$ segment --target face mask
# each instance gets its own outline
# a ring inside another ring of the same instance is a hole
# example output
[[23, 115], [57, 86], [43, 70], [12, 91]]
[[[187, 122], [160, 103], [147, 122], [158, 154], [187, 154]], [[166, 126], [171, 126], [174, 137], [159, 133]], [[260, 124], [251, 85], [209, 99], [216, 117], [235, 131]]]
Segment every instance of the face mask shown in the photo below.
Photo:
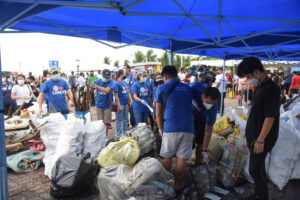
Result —
[[2, 78], [2, 83], [5, 83], [7, 81], [5, 79], [7, 78], [3, 77]]
[[141, 81], [143, 83], [145, 83], [147, 81], [147, 77], [143, 77]]
[[90, 74], [91, 77], [95, 76], [93, 75], [95, 74]]
[[17, 81], [19, 85], [23, 85], [24, 84], [24, 80], [19, 80]]
[[208, 110], [215, 104], [210, 104], [203, 101], [203, 104], [206, 109]]
[[30, 83], [31, 87], [32, 86], [36, 85], [34, 83]]
[[61, 78], [59, 74], [56, 74], [52, 76], [52, 79], [55, 80], [59, 80]]
[[106, 83], [110, 80], [108, 79], [102, 78], [102, 80], [105, 84]]
[[249, 79], [248, 81], [247, 79], [247, 84], [252, 86], [256, 86], [258, 84], [258, 80], [256, 79]]
[[46, 80], [50, 80], [49, 76]]
[[125, 76], [123, 76], [123, 80], [124, 80], [128, 77]]

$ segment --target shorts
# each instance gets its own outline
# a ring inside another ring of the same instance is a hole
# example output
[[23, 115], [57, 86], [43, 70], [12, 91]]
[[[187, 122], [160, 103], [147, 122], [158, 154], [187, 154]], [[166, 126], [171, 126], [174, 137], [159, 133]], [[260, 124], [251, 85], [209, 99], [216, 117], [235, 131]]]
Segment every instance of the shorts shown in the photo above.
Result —
[[228, 83], [226, 87], [228, 88], [232, 88], [232, 84], [230, 83]]
[[175, 155], [180, 158], [186, 160], [188, 160], [192, 155], [192, 147], [194, 134], [193, 133], [181, 132], [176, 132], [172, 133], [164, 133], [162, 139], [161, 149], [160, 152], [160, 156], [164, 158], [171, 158], [175, 156]]
[[205, 130], [206, 124], [200, 121], [194, 120], [195, 136], [195, 143], [198, 145], [202, 145], [204, 140], [205, 132]]
[[106, 109], [96, 108], [96, 113], [98, 121], [99, 120], [103, 120], [104, 123], [111, 123], [112, 119], [111, 109], [110, 111], [110, 109]]

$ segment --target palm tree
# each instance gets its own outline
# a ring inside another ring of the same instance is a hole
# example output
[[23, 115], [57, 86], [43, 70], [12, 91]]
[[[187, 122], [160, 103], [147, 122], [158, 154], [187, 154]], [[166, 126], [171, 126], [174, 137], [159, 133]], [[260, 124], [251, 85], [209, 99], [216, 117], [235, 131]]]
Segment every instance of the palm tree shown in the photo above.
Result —
[[129, 65], [129, 60], [127, 59], [124, 60], [124, 65]]
[[191, 57], [189, 56], [185, 57], [183, 57], [183, 66], [185, 67], [189, 67], [191, 64]]
[[146, 61], [149, 62], [155, 62], [157, 58], [157, 55], [155, 54], [153, 54], [153, 50], [148, 50], [146, 54]]
[[161, 66], [163, 67], [167, 65], [169, 65], [169, 53], [165, 51], [162, 55], [158, 60], [159, 60], [160, 63], [161, 61]]
[[178, 72], [181, 66], [181, 59], [182, 59], [180, 55], [175, 55], [175, 59], [173, 59], [173, 65], [177, 68]]
[[139, 50], [134, 53], [135, 59], [134, 58], [133, 63], [138, 63], [145, 62], [146, 58], [142, 51]]
[[110, 59], [109, 57], [104, 57], [104, 63], [110, 65], [111, 60]]
[[119, 67], [119, 61], [118, 60], [114, 62], [114, 66], [117, 67]]

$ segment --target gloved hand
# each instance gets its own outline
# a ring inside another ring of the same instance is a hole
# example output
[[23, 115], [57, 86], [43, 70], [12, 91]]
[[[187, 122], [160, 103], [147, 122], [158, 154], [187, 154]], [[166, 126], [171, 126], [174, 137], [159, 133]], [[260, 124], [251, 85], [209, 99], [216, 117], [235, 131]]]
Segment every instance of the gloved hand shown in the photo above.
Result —
[[208, 164], [209, 162], [209, 160], [207, 152], [203, 151], [202, 152], [202, 163]]
[[140, 102], [145, 105], [148, 103], [144, 100], [141, 100]]

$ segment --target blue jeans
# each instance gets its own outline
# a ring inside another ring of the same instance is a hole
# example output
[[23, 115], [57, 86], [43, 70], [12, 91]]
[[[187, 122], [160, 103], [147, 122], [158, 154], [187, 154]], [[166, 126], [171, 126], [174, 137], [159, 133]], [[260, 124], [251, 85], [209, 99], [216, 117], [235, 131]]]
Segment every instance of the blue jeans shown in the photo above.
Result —
[[126, 105], [121, 105], [122, 109], [122, 112], [116, 112], [115, 135], [116, 136], [118, 137], [125, 133], [128, 129], [128, 116], [129, 108], [128, 104], [124, 104]]
[[136, 122], [135, 126], [136, 126], [140, 123], [147, 123], [148, 115], [149, 117], [149, 112], [134, 112], [134, 117]]

